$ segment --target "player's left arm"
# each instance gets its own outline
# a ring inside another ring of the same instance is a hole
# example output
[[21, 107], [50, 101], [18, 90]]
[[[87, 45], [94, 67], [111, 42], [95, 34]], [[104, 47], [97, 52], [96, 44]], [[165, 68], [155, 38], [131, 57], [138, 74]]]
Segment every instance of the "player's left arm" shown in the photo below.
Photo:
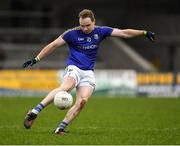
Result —
[[114, 28], [111, 34], [111, 36], [119, 37], [124, 38], [131, 38], [139, 36], [146, 36], [150, 41], [154, 42], [155, 40], [155, 33], [150, 31], [143, 30], [129, 29], [122, 29]]

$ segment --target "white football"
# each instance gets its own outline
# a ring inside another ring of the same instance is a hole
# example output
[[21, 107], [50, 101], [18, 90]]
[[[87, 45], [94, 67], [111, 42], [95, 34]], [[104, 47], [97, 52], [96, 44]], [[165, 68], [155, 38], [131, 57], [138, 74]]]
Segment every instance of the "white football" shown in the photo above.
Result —
[[71, 94], [65, 91], [59, 91], [54, 97], [54, 105], [58, 108], [62, 110], [67, 109], [71, 107], [73, 103], [73, 98]]

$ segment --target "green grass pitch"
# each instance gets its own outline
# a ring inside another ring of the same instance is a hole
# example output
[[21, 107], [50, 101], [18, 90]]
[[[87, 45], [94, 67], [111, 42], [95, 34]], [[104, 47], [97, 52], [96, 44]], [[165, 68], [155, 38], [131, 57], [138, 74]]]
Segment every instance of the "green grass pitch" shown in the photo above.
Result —
[[67, 129], [71, 132], [63, 136], [54, 135], [53, 131], [65, 115], [66, 111], [61, 111], [52, 105], [43, 110], [35, 122], [32, 128], [28, 130], [24, 129], [23, 122], [26, 111], [38, 104], [41, 99], [39, 98], [0, 98], [0, 144], [12, 145], [19, 144], [27, 145], [30, 144], [44, 145], [46, 144], [50, 145], [59, 144], [72, 144], [76, 145], [81, 144], [89, 144], [93, 145], [98, 144], [108, 144], [112, 145], [117, 144], [126, 144], [130, 145], [135, 144], [141, 144], [145, 145], [150, 144], [180, 144], [180, 99], [165, 99], [159, 98], [155, 99], [143, 98], [107, 98], [103, 97], [99, 98], [92, 97], [87, 104], [78, 118], [71, 123]]

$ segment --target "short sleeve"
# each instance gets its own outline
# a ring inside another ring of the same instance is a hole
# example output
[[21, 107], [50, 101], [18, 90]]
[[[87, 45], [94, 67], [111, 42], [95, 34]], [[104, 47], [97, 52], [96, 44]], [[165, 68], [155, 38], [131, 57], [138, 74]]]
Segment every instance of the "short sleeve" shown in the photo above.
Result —
[[102, 28], [101, 26], [101, 33], [103, 38], [105, 38], [109, 36], [111, 36], [113, 29], [112, 27], [103, 26]]
[[61, 36], [65, 42], [70, 43], [71, 41], [71, 32], [72, 31], [68, 30], [64, 32]]

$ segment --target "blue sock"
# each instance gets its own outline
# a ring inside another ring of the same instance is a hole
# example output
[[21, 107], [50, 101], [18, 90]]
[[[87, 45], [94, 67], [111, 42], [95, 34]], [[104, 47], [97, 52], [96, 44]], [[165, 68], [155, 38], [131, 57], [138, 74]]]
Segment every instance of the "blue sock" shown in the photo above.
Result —
[[63, 121], [62, 121], [59, 126], [61, 130], [62, 129], [65, 129], [68, 125], [68, 123], [67, 123]]
[[37, 105], [32, 111], [33, 113], [37, 114], [41, 112], [41, 111], [45, 106], [41, 103]]

